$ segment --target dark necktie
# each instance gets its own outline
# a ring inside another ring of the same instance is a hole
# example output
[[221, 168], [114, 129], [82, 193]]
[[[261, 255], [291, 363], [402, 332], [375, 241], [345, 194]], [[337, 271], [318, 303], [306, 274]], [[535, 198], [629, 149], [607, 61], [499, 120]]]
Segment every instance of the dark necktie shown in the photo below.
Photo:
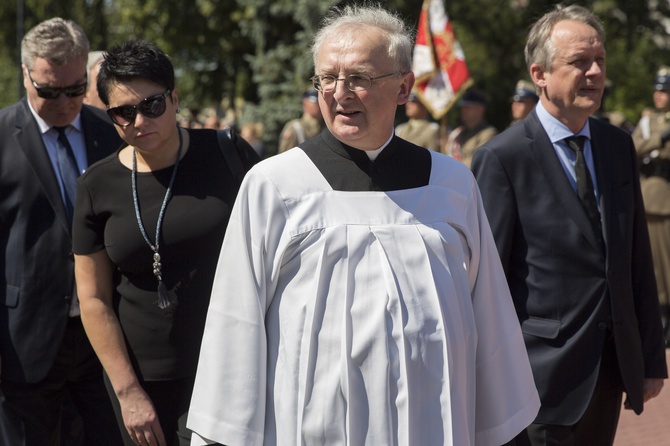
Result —
[[52, 127], [58, 132], [57, 145], [57, 155], [59, 170], [64, 189], [65, 203], [69, 221], [73, 220], [72, 219], [75, 200], [77, 177], [78, 179], [80, 172], [79, 172], [72, 148], [66, 136], [65, 131], [66, 127], [57, 127]]
[[601, 235], [602, 231], [600, 215], [596, 201], [592, 179], [585, 161], [584, 150], [584, 144], [586, 137], [582, 136], [573, 136], [565, 139], [569, 147], [576, 152], [576, 158], [575, 167], [577, 191], [578, 196], [597, 234]]

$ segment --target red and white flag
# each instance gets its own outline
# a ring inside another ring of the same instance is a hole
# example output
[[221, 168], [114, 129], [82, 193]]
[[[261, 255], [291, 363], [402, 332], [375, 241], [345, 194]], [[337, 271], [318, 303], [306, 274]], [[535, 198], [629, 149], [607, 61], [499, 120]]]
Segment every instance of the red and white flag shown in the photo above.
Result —
[[465, 90], [471, 86], [473, 82], [470, 76], [462, 49], [456, 38], [442, 0], [424, 0], [420, 16], [413, 56], [413, 69], [416, 79], [414, 90], [422, 102], [429, 110], [434, 118], [438, 120], [442, 118]]

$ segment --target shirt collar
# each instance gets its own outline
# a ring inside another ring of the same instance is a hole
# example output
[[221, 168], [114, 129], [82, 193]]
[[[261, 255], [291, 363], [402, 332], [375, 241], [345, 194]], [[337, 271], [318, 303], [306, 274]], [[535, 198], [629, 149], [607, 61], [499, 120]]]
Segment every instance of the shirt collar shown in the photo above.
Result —
[[536, 113], [540, 122], [552, 143], [555, 144], [569, 137], [576, 136], [584, 136], [588, 139], [591, 140], [590, 132], [590, 128], [587, 120], [582, 129], [575, 135], [568, 127], [553, 116], [545, 109], [541, 101], [536, 105]]

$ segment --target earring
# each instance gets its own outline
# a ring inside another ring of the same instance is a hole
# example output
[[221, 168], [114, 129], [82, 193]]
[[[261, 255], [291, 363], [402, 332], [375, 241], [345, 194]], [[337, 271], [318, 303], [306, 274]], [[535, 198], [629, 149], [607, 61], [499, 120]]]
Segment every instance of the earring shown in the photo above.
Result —
[[180, 114], [180, 108], [177, 108], [176, 113], [176, 114]]

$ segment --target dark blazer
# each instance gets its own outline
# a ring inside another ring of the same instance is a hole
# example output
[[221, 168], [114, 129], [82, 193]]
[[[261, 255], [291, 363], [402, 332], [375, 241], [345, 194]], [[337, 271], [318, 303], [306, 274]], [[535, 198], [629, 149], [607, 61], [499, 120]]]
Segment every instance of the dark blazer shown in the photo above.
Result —
[[542, 403], [536, 423], [570, 425], [580, 419], [590, 400], [598, 374], [600, 358], [606, 336], [613, 335], [622, 378], [629, 402], [637, 414], [643, 410], [643, 378], [667, 378], [664, 344], [650, 248], [633, 143], [628, 134], [610, 125], [594, 119], [589, 119], [605, 247], [604, 252], [546, 134], [534, 110], [527, 118], [491, 140], [476, 151], [472, 165], [507, 277]]
[[[55, 174], [40, 135], [39, 128], [29, 109], [25, 96], [21, 101], [0, 111], [0, 249], [2, 253], [0, 260], [0, 357], [2, 363], [2, 380], [33, 383], [45, 377], [53, 362], [65, 330], [74, 282], [71, 231]], [[84, 105], [81, 114], [89, 165], [121, 147], [121, 140], [104, 111]]]

